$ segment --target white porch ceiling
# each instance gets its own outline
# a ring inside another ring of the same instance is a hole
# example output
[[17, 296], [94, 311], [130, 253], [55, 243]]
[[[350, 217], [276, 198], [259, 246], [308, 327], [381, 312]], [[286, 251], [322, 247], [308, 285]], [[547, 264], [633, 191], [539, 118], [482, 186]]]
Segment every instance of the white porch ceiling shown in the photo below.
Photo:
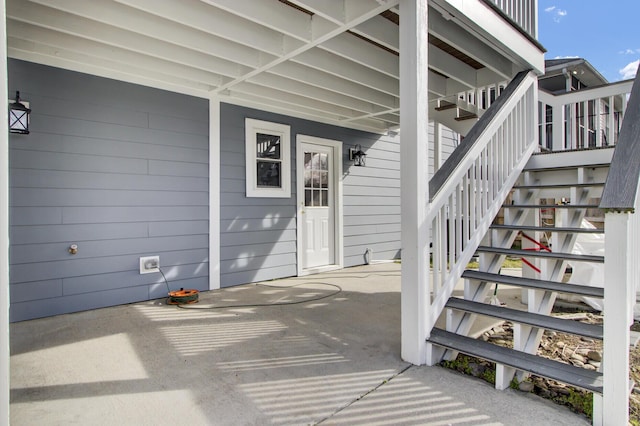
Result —
[[[224, 101], [339, 125], [383, 133], [399, 125], [399, 71], [398, 0], [193, 0], [171, 1], [144, 0], [6, 0], [8, 51], [10, 57], [202, 97], [218, 96]], [[430, 70], [429, 83], [430, 96], [436, 98], [480, 85], [509, 79], [515, 72], [514, 61], [492, 48], [473, 32], [432, 8], [430, 12], [430, 33], [435, 39], [429, 55]]]

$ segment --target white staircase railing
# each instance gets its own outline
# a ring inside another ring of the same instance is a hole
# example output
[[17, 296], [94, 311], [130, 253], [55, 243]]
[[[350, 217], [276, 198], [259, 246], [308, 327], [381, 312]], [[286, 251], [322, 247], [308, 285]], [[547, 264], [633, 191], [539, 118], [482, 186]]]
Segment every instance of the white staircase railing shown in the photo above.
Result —
[[[427, 331], [431, 331], [467, 264], [473, 255], [505, 199], [536, 146], [537, 76], [532, 72], [520, 72], [469, 133], [463, 142], [436, 173], [430, 182], [430, 195], [431, 199], [427, 221], [431, 224], [432, 256], [432, 276], [430, 282], [431, 304], [427, 320]], [[438, 362], [432, 359], [428, 363]]]
[[622, 121], [627, 105], [628, 96], [631, 91], [633, 79], [602, 86], [556, 95], [540, 90], [538, 111], [539, 123], [539, 144], [541, 150], [559, 151], [612, 146], [617, 143]]
[[635, 79], [629, 101], [626, 116], [621, 128], [619, 140], [614, 153], [600, 205], [605, 211], [605, 264], [604, 319], [603, 388], [602, 400], [598, 397], [594, 398], [594, 425], [611, 424], [620, 425], [627, 424], [629, 419], [629, 328], [633, 321], [633, 309], [636, 302], [636, 293], [640, 279], [640, 242], [638, 238], [640, 231], [640, 166], [640, 76]]

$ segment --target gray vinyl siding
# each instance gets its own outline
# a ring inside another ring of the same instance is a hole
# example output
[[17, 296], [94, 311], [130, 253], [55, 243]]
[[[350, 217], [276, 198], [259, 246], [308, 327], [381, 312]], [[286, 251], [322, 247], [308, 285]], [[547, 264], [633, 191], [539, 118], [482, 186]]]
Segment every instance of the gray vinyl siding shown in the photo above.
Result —
[[[167, 292], [160, 274], [139, 274], [139, 256], [160, 255], [160, 264], [172, 287], [208, 289], [208, 175], [208, 101], [191, 97], [15, 60], [9, 60], [9, 93], [19, 90], [33, 110], [30, 135], [10, 135], [10, 274], [11, 320], [15, 321], [163, 297]], [[68, 254], [68, 246], [78, 244], [78, 255]]]
[[[441, 149], [442, 163], [444, 163], [459, 144], [458, 134], [445, 126], [441, 126], [441, 142], [442, 144]], [[430, 142], [434, 141], [434, 123], [430, 121], [429, 130], [429, 175], [432, 176], [434, 172], [434, 144]]]
[[[344, 265], [349, 266], [363, 264], [366, 249], [371, 248], [375, 260], [392, 259], [400, 256], [400, 203], [399, 138], [395, 136], [382, 136], [227, 104], [221, 104], [221, 232], [221, 283], [222, 287], [270, 279], [297, 275], [296, 222], [296, 136], [300, 134], [341, 141], [343, 146]], [[292, 193], [290, 198], [246, 198], [245, 193], [245, 118], [264, 120], [291, 126], [291, 139]], [[347, 149], [359, 143], [367, 154], [365, 167], [354, 167], [348, 159]]]

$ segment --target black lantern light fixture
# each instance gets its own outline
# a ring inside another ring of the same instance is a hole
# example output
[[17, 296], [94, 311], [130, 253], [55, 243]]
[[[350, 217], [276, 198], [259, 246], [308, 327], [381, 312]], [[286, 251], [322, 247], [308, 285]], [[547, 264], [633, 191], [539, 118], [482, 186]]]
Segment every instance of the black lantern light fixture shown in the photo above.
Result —
[[362, 149], [361, 145], [359, 144], [358, 144], [354, 146], [356, 147], [349, 148], [349, 159], [353, 162], [354, 166], [365, 166], [366, 160], [366, 155]]
[[9, 112], [9, 129], [11, 133], [25, 134], [29, 134], [29, 126], [31, 109], [20, 102], [19, 91], [16, 91], [15, 101], [9, 104], [8, 114]]

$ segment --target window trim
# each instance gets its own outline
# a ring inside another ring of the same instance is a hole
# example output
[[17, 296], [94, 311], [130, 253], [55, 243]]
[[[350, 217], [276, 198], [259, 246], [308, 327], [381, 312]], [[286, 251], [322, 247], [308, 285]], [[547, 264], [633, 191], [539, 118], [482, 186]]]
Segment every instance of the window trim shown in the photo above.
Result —
[[[283, 198], [291, 198], [291, 173], [290, 126], [284, 124], [276, 123], [254, 119], [246, 118], [245, 123], [246, 192], [246, 197]], [[257, 187], [257, 169], [256, 164], [258, 160], [256, 151], [258, 133], [276, 135], [280, 136], [281, 168], [281, 187]]]

